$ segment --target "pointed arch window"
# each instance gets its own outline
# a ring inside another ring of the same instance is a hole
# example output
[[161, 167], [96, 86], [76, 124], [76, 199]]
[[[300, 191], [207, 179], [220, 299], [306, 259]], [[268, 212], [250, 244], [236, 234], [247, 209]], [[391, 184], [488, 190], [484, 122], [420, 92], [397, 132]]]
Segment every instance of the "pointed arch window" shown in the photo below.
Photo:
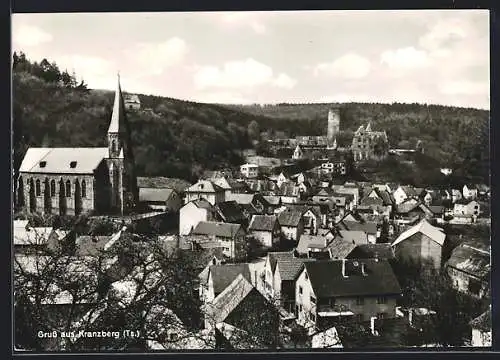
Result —
[[51, 180], [50, 185], [50, 196], [53, 197], [55, 196], [56, 191], [56, 187], [55, 180]]
[[35, 192], [36, 196], [41, 196], [41, 186], [40, 181], [41, 180], [37, 179], [35, 185], [36, 183], [35, 188]]
[[81, 185], [81, 194], [82, 198], [86, 198], [86, 184], [85, 180], [82, 180]]
[[65, 188], [66, 197], [71, 197], [71, 184], [70, 180], [67, 180], [66, 183], [66, 190]]

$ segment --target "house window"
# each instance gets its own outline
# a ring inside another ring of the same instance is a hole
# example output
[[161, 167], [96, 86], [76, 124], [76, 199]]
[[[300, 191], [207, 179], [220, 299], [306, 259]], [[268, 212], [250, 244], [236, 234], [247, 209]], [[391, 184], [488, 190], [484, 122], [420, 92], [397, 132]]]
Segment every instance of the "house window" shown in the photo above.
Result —
[[67, 180], [66, 183], [66, 187], [65, 191], [66, 193], [66, 197], [71, 197], [71, 184], [70, 180]]
[[302, 312], [303, 308], [302, 305], [299, 305], [299, 312]]
[[36, 180], [35, 186], [35, 190], [36, 196], [41, 196], [41, 189], [40, 180]]
[[81, 187], [82, 198], [85, 198], [86, 196], [86, 184], [85, 180], [82, 180]]
[[312, 296], [310, 296], [310, 302], [314, 304], [316, 304], [316, 298]]
[[316, 322], [316, 317], [314, 313], [312, 312], [310, 312], [310, 319], [312, 322]]
[[51, 180], [50, 185], [50, 193], [51, 197], [54, 197], [56, 192], [56, 187], [55, 180]]
[[384, 296], [379, 296], [377, 299], [377, 304], [386, 304], [387, 302], [387, 298]]
[[360, 297], [356, 298], [356, 305], [364, 305], [364, 299], [365, 298]]
[[302, 286], [299, 286], [299, 294], [303, 294], [303, 290]]

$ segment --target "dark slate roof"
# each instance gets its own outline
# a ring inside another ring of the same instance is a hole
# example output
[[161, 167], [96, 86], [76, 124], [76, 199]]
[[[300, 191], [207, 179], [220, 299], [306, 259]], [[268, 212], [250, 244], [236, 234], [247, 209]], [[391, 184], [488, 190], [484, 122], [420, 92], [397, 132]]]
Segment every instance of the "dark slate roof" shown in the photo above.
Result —
[[250, 230], [265, 231], [272, 231], [274, 228], [277, 221], [277, 216], [273, 215], [254, 215], [252, 218], [249, 228]]
[[173, 189], [180, 193], [181, 193], [187, 188], [192, 185], [190, 183], [182, 179], [175, 178], [161, 177], [137, 177], [137, 184], [139, 188], [158, 188]]
[[359, 231], [363, 231], [367, 233], [368, 234], [376, 234], [377, 232], [377, 224], [374, 222], [367, 221], [363, 223], [352, 221], [344, 220], [338, 225], [343, 224], [344, 229], [354, 231], [354, 230]]
[[171, 196], [174, 191], [173, 189], [161, 188], [140, 188], [139, 191], [139, 201], [146, 202], [163, 202], [168, 200]]
[[239, 204], [236, 203], [236, 201], [227, 201], [216, 204], [216, 207], [219, 213], [223, 218], [225, 222], [232, 222], [237, 223], [245, 219], [245, 217]]
[[376, 205], [381, 206], [385, 203], [384, 202], [381, 198], [370, 197], [366, 196], [360, 201], [360, 205], [365, 206]]
[[[401, 288], [391, 267], [388, 261], [384, 260], [366, 259], [361, 261], [353, 260], [323, 260], [311, 262], [305, 262], [304, 266], [309, 276], [313, 290], [317, 297], [367, 296], [397, 294], [401, 293]], [[342, 272], [343, 261], [347, 262], [345, 264], [348, 277], [343, 277]], [[364, 263], [367, 275], [361, 274], [361, 263]]]
[[405, 214], [410, 212], [417, 208], [420, 204], [420, 202], [411, 199], [397, 205], [396, 209], [396, 213], [401, 214]]
[[432, 205], [428, 206], [429, 209], [433, 214], [440, 215], [444, 214], [445, 207], [441, 205]]
[[277, 261], [282, 258], [285, 259], [292, 258], [293, 256], [293, 251], [285, 251], [283, 252], [268, 252], [268, 256], [271, 266], [272, 271], [274, 272], [276, 267]]
[[214, 290], [216, 295], [220, 293], [238, 277], [241, 273], [246, 280], [251, 281], [251, 276], [248, 264], [244, 263], [240, 263], [236, 264], [214, 265], [210, 266], [209, 270], [212, 275]]
[[241, 209], [244, 214], [247, 213], [250, 217], [254, 215], [259, 214], [259, 211], [251, 204], [239, 204]]
[[213, 205], [205, 199], [204, 198], [200, 198], [192, 201], [191, 202], [199, 208], [203, 208], [209, 210], [213, 210]]
[[491, 331], [492, 329], [491, 307], [489, 307], [489, 309], [485, 312], [476, 318], [471, 321], [470, 324], [472, 328], [481, 330], [485, 332]]
[[316, 261], [313, 259], [305, 258], [298, 258], [292, 257], [290, 258], [282, 258], [278, 260], [278, 268], [280, 275], [282, 281], [293, 281], [297, 275], [301, 268], [303, 263], [312, 261]]
[[365, 244], [357, 245], [356, 250], [356, 257], [365, 259], [366, 258], [393, 259], [394, 255], [390, 243], [380, 243], [376, 244]]
[[475, 248], [466, 244], [462, 244], [454, 249], [447, 263], [448, 265], [472, 275], [481, 278], [485, 278], [489, 276], [491, 268], [490, 261], [490, 253], [487, 251]]
[[225, 190], [224, 189], [217, 185], [212, 181], [208, 180], [199, 180], [198, 182], [190, 186], [189, 188], [185, 189], [185, 192], [198, 193], [213, 193], [222, 192]]
[[285, 210], [278, 215], [278, 220], [280, 225], [283, 226], [288, 226], [295, 227], [299, 225], [300, 221], [302, 218], [302, 213], [298, 211], [289, 210]]
[[203, 222], [199, 222], [192, 232], [192, 234], [210, 235], [214, 235], [218, 237], [233, 238], [242, 227], [240, 224], [225, 223], [223, 222], [201, 221]]
[[326, 248], [329, 249], [330, 253], [332, 259], [344, 259], [356, 248], [356, 244], [353, 244], [352, 241], [346, 241], [343, 237], [337, 236], [332, 240], [328, 244]]

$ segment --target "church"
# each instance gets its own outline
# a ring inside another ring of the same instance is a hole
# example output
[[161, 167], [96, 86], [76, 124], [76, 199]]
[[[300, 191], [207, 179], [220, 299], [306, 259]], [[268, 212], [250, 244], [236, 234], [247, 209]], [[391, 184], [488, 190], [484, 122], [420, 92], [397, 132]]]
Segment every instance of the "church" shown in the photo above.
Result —
[[121, 89], [119, 76], [114, 101], [112, 114], [107, 136], [107, 147], [55, 148], [46, 147], [36, 148], [32, 147], [28, 149], [20, 166], [16, 192], [16, 200], [18, 205], [26, 211], [48, 214], [69, 215], [78, 215], [84, 212], [93, 212], [99, 214], [126, 214], [138, 204], [138, 189], [129, 126], [126, 116], [124, 100]]

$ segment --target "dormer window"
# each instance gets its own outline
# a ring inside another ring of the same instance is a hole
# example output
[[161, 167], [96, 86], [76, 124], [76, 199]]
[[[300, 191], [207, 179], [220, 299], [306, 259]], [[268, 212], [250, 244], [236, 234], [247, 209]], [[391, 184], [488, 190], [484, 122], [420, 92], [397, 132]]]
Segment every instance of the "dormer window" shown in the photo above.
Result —
[[71, 161], [70, 164], [70, 168], [76, 168], [77, 162], [78, 161]]
[[46, 161], [40, 161], [39, 165], [41, 169], [42, 168], [46, 167]]

